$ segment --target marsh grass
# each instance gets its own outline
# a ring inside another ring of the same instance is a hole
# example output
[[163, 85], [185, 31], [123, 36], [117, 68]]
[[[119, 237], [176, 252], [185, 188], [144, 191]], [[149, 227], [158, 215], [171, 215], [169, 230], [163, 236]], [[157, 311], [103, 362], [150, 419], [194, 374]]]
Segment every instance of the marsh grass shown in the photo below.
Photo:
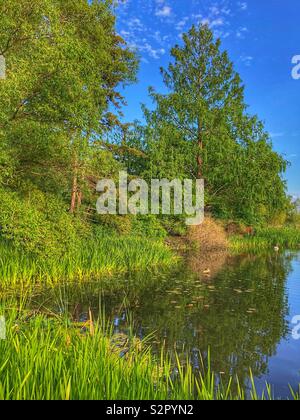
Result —
[[273, 251], [274, 247], [277, 246], [282, 249], [296, 249], [300, 248], [300, 229], [289, 227], [283, 228], [272, 228], [258, 229], [253, 236], [234, 236], [230, 238], [230, 247], [232, 251], [236, 253], [245, 252], [258, 252], [262, 251], [269, 250]]
[[75, 253], [65, 255], [60, 258], [43, 258], [34, 256], [16, 249], [6, 243], [0, 242], [0, 287], [4, 288], [9, 286], [13, 287], [18, 284], [25, 286], [31, 286], [34, 284], [49, 284], [67, 281], [83, 281], [87, 279], [95, 278], [105, 274], [111, 274], [137, 270], [157, 266], [174, 264], [176, 258], [172, 252], [164, 243], [147, 239], [130, 237], [106, 237], [95, 241], [86, 243]]
[[[0, 341], [0, 400], [7, 400], [169, 400], [216, 400], [246, 399], [244, 388], [241, 384], [233, 386], [233, 378], [224, 383], [210, 370], [209, 356], [206, 365], [206, 373], [195, 372], [188, 360], [183, 365], [177, 356], [175, 361], [162, 351], [160, 357], [153, 356], [147, 344], [132, 336], [128, 337], [127, 351], [114, 344], [112, 328], [107, 323], [95, 324], [91, 321], [78, 329], [65, 320], [48, 319], [43, 316], [38, 316], [26, 322], [20, 320], [16, 314], [11, 313], [7, 325], [7, 340]], [[272, 399], [271, 387], [267, 387], [264, 395], [258, 396], [252, 379], [252, 388], [248, 396], [252, 399]], [[291, 396], [296, 399], [300, 397], [294, 392]]]

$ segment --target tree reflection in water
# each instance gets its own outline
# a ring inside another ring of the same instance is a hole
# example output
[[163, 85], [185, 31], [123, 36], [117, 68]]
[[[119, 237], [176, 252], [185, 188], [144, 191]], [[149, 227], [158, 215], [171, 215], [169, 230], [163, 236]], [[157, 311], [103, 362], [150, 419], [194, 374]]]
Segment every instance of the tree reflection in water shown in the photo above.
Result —
[[91, 307], [95, 318], [101, 316], [104, 307], [106, 315], [113, 320], [117, 332], [128, 332], [129, 323], [133, 323], [135, 333], [143, 338], [154, 331], [151, 343], [154, 351], [159, 351], [162, 346], [173, 355], [175, 348], [183, 362], [188, 355], [196, 369], [201, 366], [200, 357], [206, 364], [208, 348], [210, 349], [212, 370], [223, 375], [237, 375], [241, 383], [247, 384], [250, 368], [256, 377], [266, 373], [269, 358], [274, 355], [278, 344], [288, 333], [286, 318], [288, 314], [288, 299], [285, 292], [285, 282], [291, 270], [292, 253], [260, 256], [242, 256], [218, 261], [218, 268], [213, 267], [210, 276], [203, 275], [203, 264], [196, 264], [193, 256], [184, 264], [167, 271], [133, 273], [115, 278], [108, 278], [82, 285], [66, 285], [56, 289], [47, 290], [34, 299], [29, 305], [57, 312], [66, 312], [77, 321], [83, 320]]

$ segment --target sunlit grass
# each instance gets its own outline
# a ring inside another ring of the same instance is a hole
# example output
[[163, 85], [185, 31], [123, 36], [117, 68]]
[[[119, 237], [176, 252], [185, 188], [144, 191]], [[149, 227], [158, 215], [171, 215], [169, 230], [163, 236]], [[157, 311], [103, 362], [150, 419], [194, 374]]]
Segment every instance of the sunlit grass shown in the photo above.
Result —
[[[233, 386], [234, 377], [222, 384], [217, 376], [209, 369], [210, 361], [208, 356], [205, 373], [195, 372], [188, 360], [183, 364], [177, 356], [175, 361], [162, 352], [160, 357], [155, 357], [148, 348], [147, 344], [134, 337], [127, 336], [126, 351], [115, 343], [112, 329], [107, 326], [93, 323], [91, 319], [79, 328], [64, 320], [50, 320], [40, 315], [26, 322], [21, 322], [17, 317], [10, 315], [7, 327], [7, 339], [0, 341], [0, 400], [154, 400], [202, 400], [259, 399], [272, 399], [272, 390], [267, 385], [265, 394], [259, 396], [255, 390], [253, 378], [252, 388], [246, 396], [244, 385]], [[297, 399], [300, 395], [292, 393], [291, 398]]]
[[296, 249], [300, 248], [300, 229], [288, 227], [283, 228], [270, 228], [260, 229], [256, 230], [254, 236], [235, 236], [230, 239], [231, 250], [236, 253], [242, 252], [255, 251], [262, 251], [269, 250], [273, 251], [275, 246], [281, 249]]
[[127, 237], [103, 237], [103, 239], [84, 244], [77, 253], [67, 254], [59, 258], [47, 258], [35, 257], [13, 248], [5, 243], [0, 243], [0, 287], [14, 286], [18, 284], [25, 286], [40, 283], [57, 283], [65, 280], [70, 281], [81, 281], [106, 274], [137, 270], [162, 265], [169, 265], [175, 262], [176, 258], [170, 249], [161, 242], [141, 238]]

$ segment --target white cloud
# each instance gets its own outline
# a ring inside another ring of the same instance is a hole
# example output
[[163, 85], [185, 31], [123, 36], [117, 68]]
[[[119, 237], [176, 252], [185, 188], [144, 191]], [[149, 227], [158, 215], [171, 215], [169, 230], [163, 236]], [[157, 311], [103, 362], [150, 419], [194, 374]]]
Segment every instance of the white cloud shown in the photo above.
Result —
[[[212, 29], [213, 29], [216, 36], [225, 38], [231, 34], [231, 31], [229, 30], [230, 24], [229, 18], [232, 16], [232, 12], [229, 6], [231, 3], [227, 0], [220, 0], [216, 1], [212, 0], [205, 5], [204, 2], [201, 5], [200, 14], [199, 11], [191, 14], [191, 20], [198, 24], [204, 24], [208, 25]], [[227, 28], [226, 30], [221, 30], [221, 28]]]
[[[163, 48], [155, 48], [145, 39], [144, 39], [140, 41], [142, 42], [134, 42], [134, 41], [129, 43], [130, 48], [148, 56], [149, 57], [156, 60], [160, 59], [164, 54], [165, 56], [166, 50]], [[145, 56], [142, 56], [142, 60], [145, 64], [149, 62]]]
[[245, 55], [243, 55], [240, 57], [240, 61], [248, 67], [251, 66], [252, 63], [254, 59], [254, 57], [247, 55], [249, 56]]
[[120, 35], [124, 38], [129, 38], [130, 36], [130, 32], [125, 30], [121, 30]]
[[273, 138], [279, 138], [284, 136], [286, 134], [282, 132], [276, 132], [274, 133], [270, 133], [270, 137]]
[[176, 30], [180, 31], [181, 32], [186, 25], [189, 20], [189, 17], [185, 16], [187, 17], [183, 17], [176, 25]]
[[219, 19], [215, 19], [210, 22], [210, 27], [212, 28], [220, 26], [223, 26], [224, 25], [224, 21], [223, 18], [217, 18]]
[[165, 49], [163, 48], [156, 49], [151, 46], [147, 41], [144, 45], [138, 46], [138, 49], [142, 52], [146, 52], [151, 58], [158, 59], [166, 53]]
[[220, 30], [216, 29], [218, 30], [215, 30], [215, 35], [217, 38], [221, 38], [225, 39], [228, 38], [231, 34], [231, 32], [230, 31], [226, 31]]
[[[182, 13], [182, 9], [173, 7], [173, 3], [168, 0], [153, 0], [149, 1], [141, 0], [116, 0], [122, 5], [118, 10], [119, 27], [121, 36], [127, 41], [129, 45], [140, 51], [144, 62], [151, 59], [158, 59], [167, 52], [182, 35], [185, 32], [194, 24], [207, 24], [214, 32], [214, 36], [224, 39], [228, 37], [235, 37], [242, 40], [247, 34], [247, 28], [241, 26], [233, 20], [238, 11], [246, 10], [248, 6], [248, 0], [207, 0], [203, 1], [195, 0], [184, 0], [188, 3], [192, 4], [192, 9], [188, 12]], [[250, 66], [254, 58], [245, 54], [238, 60], [245, 65]]]
[[170, 35], [162, 35], [161, 31], [157, 30], [151, 36], [151, 38], [155, 40], [160, 46], [165, 46], [166, 43], [171, 39]]
[[208, 18], [204, 18], [201, 20], [201, 24], [204, 25], [209, 25], [210, 23], [210, 19]]
[[244, 11], [248, 9], [248, 4], [245, 2], [239, 2], [237, 3], [239, 8], [239, 9]]
[[203, 15], [201, 14], [193, 14], [191, 15], [192, 19], [197, 20], [201, 20], [203, 17]]
[[117, 0], [117, 6], [118, 14], [121, 16], [125, 16], [127, 15], [131, 0]]
[[171, 7], [167, 6], [163, 6], [162, 8], [156, 11], [155, 15], [159, 17], [167, 17], [171, 16], [172, 12], [172, 11]]
[[210, 13], [213, 15], [220, 15], [221, 11], [220, 10], [217, 6], [213, 5], [215, 6], [211, 6], [209, 9]]
[[131, 30], [135, 30], [136, 31], [141, 32], [145, 30], [145, 28], [143, 24], [139, 18], [133, 18], [129, 20], [128, 25]]
[[245, 37], [245, 35], [248, 31], [249, 30], [245, 27], [240, 27], [236, 32], [236, 34], [237, 38], [244, 39]]

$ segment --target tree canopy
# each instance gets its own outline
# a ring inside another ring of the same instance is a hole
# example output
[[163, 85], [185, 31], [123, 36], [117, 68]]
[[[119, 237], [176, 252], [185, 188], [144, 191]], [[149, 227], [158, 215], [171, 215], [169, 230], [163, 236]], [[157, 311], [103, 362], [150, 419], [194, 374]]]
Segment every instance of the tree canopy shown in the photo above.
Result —
[[[73, 181], [74, 173], [78, 176], [80, 168], [93, 161], [93, 157], [88, 153], [91, 143], [113, 127], [117, 119], [120, 106], [124, 101], [118, 90], [118, 85], [134, 81], [137, 61], [115, 29], [115, 19], [111, 1], [61, 0], [8, 0], [1, 3], [0, 52], [6, 59], [7, 67], [7, 79], [0, 84], [0, 117], [1, 143], [6, 152], [7, 162], [2, 162], [2, 176], [13, 166], [15, 175], [21, 180], [31, 181], [44, 191], [61, 189], [66, 195]], [[7, 158], [10, 153], [11, 161]]]
[[144, 171], [152, 177], [183, 178], [204, 178], [206, 185], [206, 206], [216, 215], [220, 217], [241, 219], [251, 223], [267, 221], [278, 213], [285, 210], [288, 203], [285, 182], [281, 179], [288, 163], [279, 154], [274, 151], [268, 134], [259, 118], [248, 114], [244, 96], [244, 87], [240, 78], [226, 52], [222, 51], [220, 39], [215, 40], [212, 32], [207, 25], [193, 28], [183, 36], [183, 46], [176, 45], [171, 51], [172, 61], [167, 69], [160, 69], [167, 89], [167, 94], [160, 94], [150, 87], [150, 94], [154, 103], [154, 111], [144, 108], [146, 124], [139, 128], [138, 135], [142, 132], [141, 144], [149, 156]]
[[[250, 223], [265, 223], [287, 210], [289, 201], [286, 195], [286, 185], [282, 178], [287, 162], [273, 148], [268, 134], [258, 117], [249, 115], [245, 101], [243, 84], [227, 54], [221, 47], [221, 43], [207, 26], [192, 27], [183, 37], [183, 43], [171, 49], [172, 60], [167, 69], [160, 69], [168, 92], [163, 95], [150, 88], [155, 109], [149, 110], [144, 107], [145, 123], [122, 122], [122, 107], [125, 103], [119, 88], [135, 81], [138, 63], [136, 56], [116, 31], [116, 21], [113, 0], [7, 0], [0, 2], [0, 55], [4, 56], [6, 64], [6, 78], [0, 80], [0, 222], [2, 235], [23, 244], [38, 243], [41, 248], [42, 238], [51, 235], [53, 224], [60, 227], [50, 241], [53, 250], [60, 239], [68, 229], [71, 238], [75, 231], [86, 232], [89, 218], [95, 211], [95, 186], [99, 178], [115, 177], [120, 168], [127, 169], [132, 177], [155, 178], [204, 178], [206, 186], [206, 208], [217, 217], [240, 220]], [[34, 233], [42, 223], [48, 233]], [[57, 218], [51, 216], [50, 209], [55, 209]], [[107, 218], [98, 219], [97, 223], [107, 223]], [[73, 227], [74, 214], [79, 216]]]

